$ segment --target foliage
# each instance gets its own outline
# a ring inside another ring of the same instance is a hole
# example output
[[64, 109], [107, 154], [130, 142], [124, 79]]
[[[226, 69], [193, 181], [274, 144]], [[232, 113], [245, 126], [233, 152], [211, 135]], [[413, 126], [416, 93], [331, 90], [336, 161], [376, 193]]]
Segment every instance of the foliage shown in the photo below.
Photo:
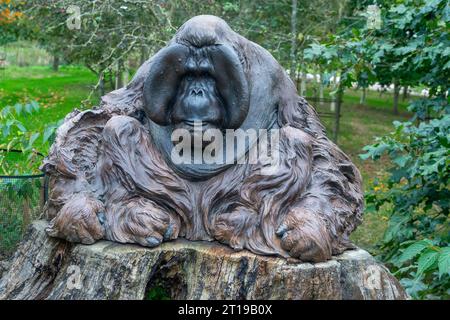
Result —
[[23, 15], [21, 11], [15, 9], [15, 1], [7, 0], [0, 0], [0, 27], [2, 32], [0, 32], [0, 45], [2, 45], [17, 40], [17, 36], [19, 31], [17, 27], [17, 22], [21, 19]]
[[22, 17], [22, 13], [19, 11], [14, 11], [12, 8], [11, 4], [11, 0], [0, 0], [0, 25], [5, 25], [13, 23], [15, 21], [21, 17]]
[[[23, 174], [35, 172], [39, 165], [43, 155], [40, 151], [44, 151], [36, 148], [36, 142], [39, 138], [42, 139], [42, 144], [47, 144], [58, 126], [58, 123], [48, 123], [42, 133], [26, 129], [26, 123], [17, 119], [22, 116], [26, 119], [32, 116], [41, 110], [37, 102], [34, 101], [25, 105], [18, 103], [13, 106], [7, 106], [2, 109], [0, 113], [0, 131], [1, 133], [0, 148], [2, 152], [0, 156], [0, 166], [3, 173], [8, 175], [15, 174]], [[26, 160], [22, 162], [16, 162], [12, 163], [7, 160], [11, 153], [19, 151]]]
[[[390, 218], [388, 228], [380, 246], [381, 258], [392, 266], [413, 298], [450, 298], [449, 255], [450, 245], [449, 211], [450, 199], [449, 179], [450, 149], [450, 110], [448, 102], [449, 87], [450, 47], [449, 30], [447, 26], [450, 21], [450, 10], [449, 3], [443, 0], [423, 1], [414, 1], [404, 0], [384, 10], [384, 34], [377, 33], [371, 41], [371, 49], [375, 54], [369, 62], [374, 63], [374, 58], [383, 61], [384, 51], [388, 51], [397, 62], [392, 67], [398, 74], [430, 88], [430, 98], [415, 101], [408, 108], [415, 113], [413, 120], [405, 122], [394, 122], [395, 131], [363, 149], [367, 152], [361, 158], [379, 159], [383, 155], [387, 155], [391, 160], [392, 165], [388, 172], [387, 178], [375, 184], [373, 190], [367, 194], [366, 200], [369, 206], [378, 211], [382, 207], [387, 208]], [[397, 39], [395, 43], [391, 41], [393, 37]]]
[[397, 270], [397, 274], [413, 297], [425, 297], [430, 294], [444, 297], [449, 295], [449, 248], [450, 232], [448, 215], [450, 203], [449, 179], [450, 173], [450, 115], [446, 114], [440, 118], [421, 123], [417, 126], [410, 122], [395, 122], [396, 129], [393, 133], [377, 140], [375, 144], [365, 147], [366, 153], [363, 158], [379, 159], [386, 152], [392, 161], [387, 181], [375, 183], [373, 190], [366, 195], [366, 200], [373, 210], [379, 210], [384, 205], [390, 205], [390, 217], [389, 224], [380, 248], [382, 259], [393, 265]]
[[[97, 1], [83, 0], [75, 2], [68, 0], [53, 1], [47, 0], [31, 0], [17, 4], [17, 10], [21, 10], [25, 16], [20, 25], [23, 38], [38, 40], [48, 51], [70, 63], [82, 63], [94, 72], [101, 79], [116, 76], [129, 67], [126, 62], [135, 67], [150, 55], [162, 47], [180, 25], [190, 17], [201, 14], [212, 14], [222, 17], [238, 32], [263, 46], [273, 53], [275, 57], [285, 65], [292, 63], [289, 54], [293, 38], [295, 47], [294, 53], [298, 60], [297, 65], [306, 71], [305, 63], [302, 59], [304, 48], [312, 41], [335, 29], [342, 17], [344, 10], [352, 1], [346, 0], [336, 0], [300, 1], [297, 6], [298, 18], [295, 22], [297, 29], [302, 31], [297, 34], [291, 34], [291, 22], [286, 17], [286, 12], [290, 12], [292, 0], [234, 1], [224, 0], [194, 1], [169, 0], [165, 1], [115, 0], [107, 0]], [[80, 29], [69, 29], [66, 22], [71, 16], [71, 11], [66, 10], [75, 4], [80, 9], [81, 17]]]

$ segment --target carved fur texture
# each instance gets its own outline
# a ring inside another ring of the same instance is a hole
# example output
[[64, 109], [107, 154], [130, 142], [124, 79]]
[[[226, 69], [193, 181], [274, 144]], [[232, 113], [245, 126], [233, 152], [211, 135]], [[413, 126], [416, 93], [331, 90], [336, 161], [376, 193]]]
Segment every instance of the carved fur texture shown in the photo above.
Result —
[[233, 32], [223, 20], [210, 16], [197, 16], [185, 23], [167, 46], [182, 43], [197, 47], [205, 44], [226, 45], [237, 53], [248, 86], [249, 108], [241, 128], [269, 129], [277, 127], [280, 131], [279, 155], [281, 160], [278, 166], [268, 174], [261, 174], [262, 164], [235, 164], [219, 170], [212, 169], [213, 174], [204, 179], [188, 179], [177, 172], [155, 142], [154, 124], [145, 109], [144, 85], [156, 58], [151, 59], [142, 65], [133, 79], [127, 86], [103, 97], [100, 106], [92, 110], [71, 112], [58, 130], [56, 139], [43, 166], [50, 178], [50, 192], [45, 214], [52, 221], [47, 231], [49, 235], [70, 241], [90, 244], [101, 238], [123, 243], [136, 243], [150, 247], [180, 237], [192, 240], [220, 241], [238, 250], [247, 249], [260, 255], [276, 255], [314, 262], [324, 261], [352, 246], [348, 236], [361, 222], [363, 197], [360, 173], [348, 157], [332, 142], [328, 139], [315, 111], [303, 98], [298, 96], [294, 85], [283, 69], [265, 49]]

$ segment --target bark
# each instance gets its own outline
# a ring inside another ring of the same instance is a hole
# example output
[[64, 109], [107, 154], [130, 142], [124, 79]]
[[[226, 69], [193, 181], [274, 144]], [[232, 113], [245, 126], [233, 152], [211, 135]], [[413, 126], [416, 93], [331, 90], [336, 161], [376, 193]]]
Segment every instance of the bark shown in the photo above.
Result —
[[394, 82], [394, 90], [393, 107], [393, 113], [397, 115], [399, 113], [398, 110], [398, 106], [400, 90], [400, 86], [399, 86], [398, 82]]
[[304, 72], [302, 72], [301, 75], [300, 90], [300, 94], [301, 96], [305, 96], [306, 92], [306, 78], [307, 76], [306, 71]]
[[59, 56], [55, 55], [53, 56], [52, 67], [53, 71], [57, 72], [59, 69], [60, 60]]
[[116, 79], [115, 88], [116, 90], [122, 88], [123, 86], [123, 69], [124, 69], [123, 65], [123, 61], [121, 60], [120, 59], [117, 63]]
[[402, 100], [405, 101], [408, 97], [409, 96], [408, 91], [408, 86], [404, 86], [403, 89], [403, 93]]
[[343, 89], [341, 84], [339, 83], [338, 88], [339, 86], [338, 91], [336, 95], [336, 99], [334, 121], [333, 140], [333, 142], [337, 144], [339, 131], [340, 121], [341, 107], [343, 96]]
[[104, 72], [101, 72], [99, 78], [99, 88], [98, 86], [99, 90], [100, 96], [104, 96], [105, 94], [105, 87]]
[[0, 281], [0, 299], [144, 299], [154, 287], [163, 288], [171, 299], [404, 299], [408, 297], [396, 279], [366, 252], [360, 249], [347, 251], [327, 262], [318, 264], [302, 263], [297, 260], [255, 255], [245, 250], [237, 252], [227, 247], [214, 242], [176, 240], [151, 249], [133, 245], [124, 245], [105, 241], [101, 241], [93, 245], [76, 245], [49, 237], [44, 233], [48, 222], [36, 221], [30, 227], [23, 241]]
[[318, 75], [319, 83], [319, 93], [320, 105], [323, 105], [324, 93], [323, 76], [323, 75], [321, 72], [319, 76]]
[[366, 100], [366, 89], [367, 91], [366, 87], [362, 87], [364, 88], [361, 88], [360, 105], [364, 105]]
[[114, 90], [115, 88], [115, 81], [114, 74], [111, 70], [109, 73], [109, 83], [111, 90]]
[[146, 46], [142, 46], [141, 48], [140, 57], [140, 65], [144, 64], [147, 59], [149, 58], [149, 54], [148, 49]]

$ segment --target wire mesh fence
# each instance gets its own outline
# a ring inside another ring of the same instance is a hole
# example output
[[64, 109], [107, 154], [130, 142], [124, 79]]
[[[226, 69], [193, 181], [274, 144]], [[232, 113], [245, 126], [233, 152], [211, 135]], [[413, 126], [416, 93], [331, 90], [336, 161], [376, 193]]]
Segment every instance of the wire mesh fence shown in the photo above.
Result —
[[10, 255], [16, 248], [31, 221], [40, 217], [42, 213], [42, 210], [47, 198], [47, 183], [45, 174], [39, 174], [37, 175], [11, 176], [0, 176], [0, 257]]

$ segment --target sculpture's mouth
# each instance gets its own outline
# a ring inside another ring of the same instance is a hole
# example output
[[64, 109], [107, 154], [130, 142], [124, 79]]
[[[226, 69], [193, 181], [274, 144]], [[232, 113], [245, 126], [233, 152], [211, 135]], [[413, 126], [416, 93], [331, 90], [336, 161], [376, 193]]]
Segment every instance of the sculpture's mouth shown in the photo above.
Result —
[[217, 132], [223, 133], [220, 126], [218, 125], [216, 121], [203, 121], [185, 120], [174, 125], [173, 129], [172, 136], [181, 137], [185, 140], [190, 140], [186, 143], [190, 144], [193, 149], [198, 148], [204, 149], [211, 141], [210, 135]]
[[208, 130], [213, 129], [219, 129], [220, 131], [220, 127], [216, 121], [185, 120], [176, 124], [174, 127], [174, 130], [182, 129], [186, 130], [190, 133], [192, 134], [196, 132], [199, 132], [204, 133]]

